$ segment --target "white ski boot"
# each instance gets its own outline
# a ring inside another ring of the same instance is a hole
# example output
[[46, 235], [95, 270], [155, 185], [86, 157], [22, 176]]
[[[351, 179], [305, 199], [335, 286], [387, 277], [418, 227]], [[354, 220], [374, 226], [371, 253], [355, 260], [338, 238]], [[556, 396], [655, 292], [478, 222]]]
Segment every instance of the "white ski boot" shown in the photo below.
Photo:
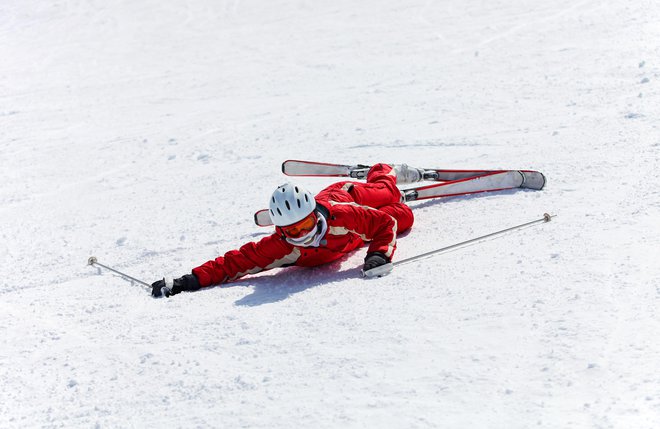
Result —
[[398, 164], [392, 166], [396, 174], [397, 180], [397, 184], [406, 184], [419, 182], [424, 179], [424, 174], [425, 170], [412, 167], [410, 167], [406, 164]]

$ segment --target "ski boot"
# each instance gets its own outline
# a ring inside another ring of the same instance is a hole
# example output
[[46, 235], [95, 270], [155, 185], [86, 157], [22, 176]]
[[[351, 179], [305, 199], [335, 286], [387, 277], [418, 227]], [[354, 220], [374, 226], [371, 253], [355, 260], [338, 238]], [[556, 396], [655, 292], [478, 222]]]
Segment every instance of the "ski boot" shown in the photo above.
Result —
[[415, 183], [424, 180], [425, 170], [412, 167], [410, 167], [406, 164], [398, 164], [392, 166], [396, 174], [397, 180], [397, 185], [404, 184]]

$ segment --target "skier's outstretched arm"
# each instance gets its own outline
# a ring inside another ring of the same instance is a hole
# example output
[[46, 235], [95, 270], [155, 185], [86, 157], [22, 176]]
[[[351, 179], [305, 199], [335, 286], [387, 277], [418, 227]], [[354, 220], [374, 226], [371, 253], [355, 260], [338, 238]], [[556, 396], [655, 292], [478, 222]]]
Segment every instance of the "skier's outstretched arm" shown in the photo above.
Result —
[[185, 275], [168, 283], [165, 279], [152, 283], [152, 296], [156, 297], [173, 295], [185, 291], [192, 291], [204, 287], [228, 282], [249, 274], [253, 274], [270, 269], [294, 264], [300, 256], [300, 250], [288, 243], [278, 234], [274, 234], [256, 242], [248, 243], [236, 250], [232, 250], [217, 258], [209, 261], [193, 269], [191, 274]]

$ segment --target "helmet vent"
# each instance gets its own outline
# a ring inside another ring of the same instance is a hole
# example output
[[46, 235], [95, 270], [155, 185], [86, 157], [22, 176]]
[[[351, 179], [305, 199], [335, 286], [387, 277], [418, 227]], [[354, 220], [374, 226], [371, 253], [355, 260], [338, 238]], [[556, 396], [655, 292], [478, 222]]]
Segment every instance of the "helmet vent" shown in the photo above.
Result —
[[271, 215], [275, 216], [274, 215], [274, 213], [272, 209], [270, 211]]
[[291, 210], [291, 207], [288, 201], [285, 201], [285, 204], [287, 208], [287, 210]]
[[297, 202], [298, 208], [301, 208], [301, 203], [300, 199], [297, 199]]
[[299, 190], [297, 186], [295, 187], [294, 188], [296, 193], [299, 193]]
[[279, 208], [277, 208], [277, 211], [280, 216], [282, 216], [282, 214]]
[[306, 193], [304, 196], [306, 202], [309, 202], [308, 196]]

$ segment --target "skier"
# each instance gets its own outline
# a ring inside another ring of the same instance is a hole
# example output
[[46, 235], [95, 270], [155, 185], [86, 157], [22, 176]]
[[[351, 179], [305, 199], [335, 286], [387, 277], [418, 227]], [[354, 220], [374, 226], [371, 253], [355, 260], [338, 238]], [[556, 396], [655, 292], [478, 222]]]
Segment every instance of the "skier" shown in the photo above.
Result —
[[314, 197], [311, 193], [299, 186], [292, 184], [281, 185], [273, 193], [269, 202], [269, 214], [276, 228], [275, 233], [256, 242], [248, 243], [192, 270], [192, 273], [173, 280], [158, 280], [152, 284], [152, 296], [157, 297], [174, 295], [183, 291], [193, 291], [200, 288], [232, 281], [243, 276], [278, 267], [291, 266], [317, 266], [337, 260], [368, 242], [370, 243], [363, 267], [365, 272], [389, 263], [396, 248], [396, 235], [412, 228], [414, 217], [412, 211], [402, 200], [402, 194], [396, 184], [420, 182], [423, 178], [424, 170], [410, 167], [405, 164], [397, 165], [377, 164], [369, 169], [366, 182], [343, 181], [329, 186]]

